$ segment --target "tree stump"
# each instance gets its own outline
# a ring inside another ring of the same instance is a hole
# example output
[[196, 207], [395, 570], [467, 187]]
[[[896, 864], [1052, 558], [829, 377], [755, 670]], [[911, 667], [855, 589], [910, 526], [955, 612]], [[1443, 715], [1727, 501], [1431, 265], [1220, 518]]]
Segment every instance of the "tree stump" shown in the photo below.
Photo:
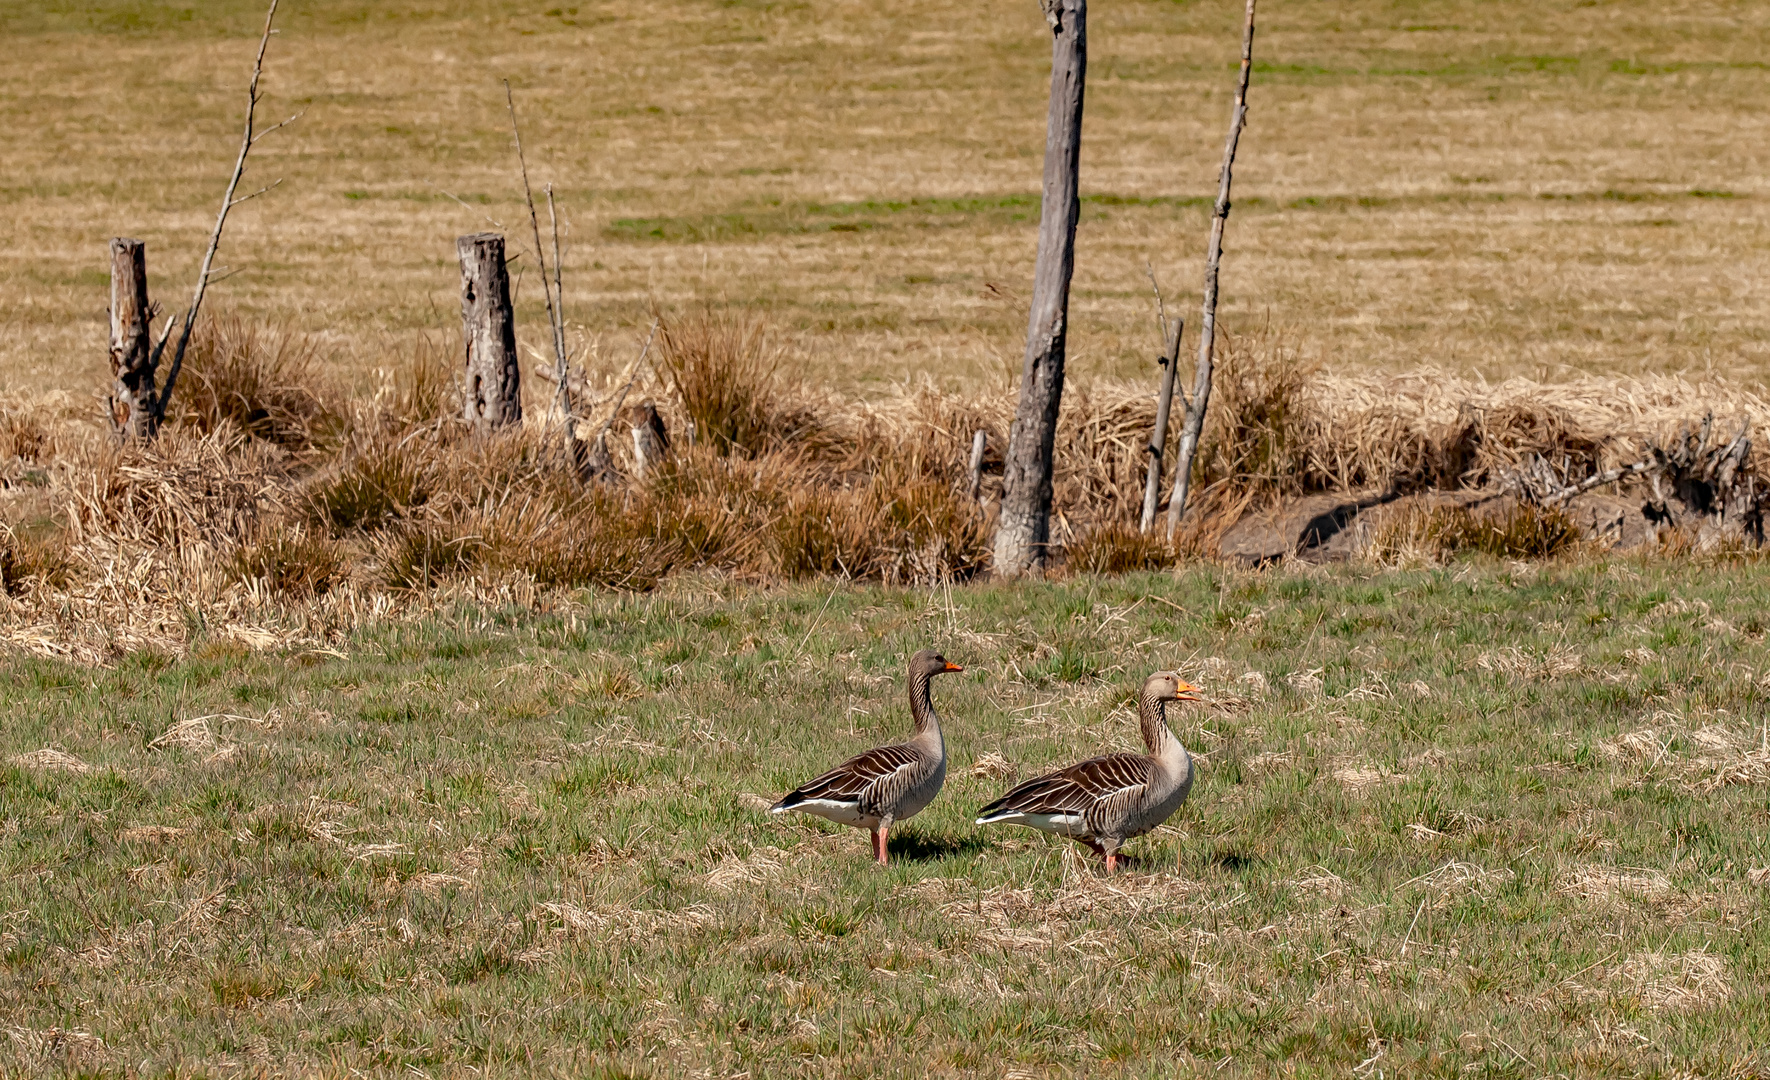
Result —
[[505, 256], [505, 240], [501, 234], [487, 232], [460, 236], [457, 243], [462, 279], [462, 310], [465, 352], [464, 416], [478, 431], [487, 431], [522, 422], [520, 366], [516, 350], [513, 315]]
[[1086, 64], [1086, 0], [1040, 0], [1053, 33], [1053, 54], [1040, 226], [1024, 366], [1019, 399], [1004, 458], [1003, 493], [992, 567], [998, 576], [1009, 577], [1041, 570], [1047, 557], [1056, 428], [1064, 380], [1068, 300], [1074, 264], [1074, 239], [1079, 216], [1079, 158]]
[[642, 479], [663, 463], [669, 447], [669, 440], [666, 427], [653, 402], [647, 400], [629, 410], [628, 420], [631, 430], [634, 446], [634, 473], [637, 479]]
[[145, 267], [145, 246], [141, 241], [120, 237], [110, 240], [111, 268], [110, 336], [110, 363], [114, 384], [108, 405], [113, 430], [122, 438], [131, 439], [151, 436], [157, 407], [155, 366], [153, 360], [150, 327], [154, 312], [149, 303]]

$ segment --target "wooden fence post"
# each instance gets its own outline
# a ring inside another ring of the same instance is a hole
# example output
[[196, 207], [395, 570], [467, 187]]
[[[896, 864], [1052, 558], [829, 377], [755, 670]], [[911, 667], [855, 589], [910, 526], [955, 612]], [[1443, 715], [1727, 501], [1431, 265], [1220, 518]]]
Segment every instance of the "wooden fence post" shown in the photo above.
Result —
[[994, 549], [993, 572], [1005, 578], [1041, 570], [1047, 557], [1055, 437], [1064, 377], [1068, 300], [1074, 261], [1074, 240], [1079, 214], [1079, 158], [1086, 62], [1086, 0], [1040, 0], [1053, 34], [1053, 56], [1039, 236], [1026, 351], [1019, 400], [1004, 459], [1004, 491]]
[[465, 349], [465, 419], [482, 432], [521, 422], [520, 367], [516, 349], [508, 273], [505, 261], [505, 240], [501, 234], [488, 232], [459, 236], [457, 243], [462, 279], [462, 312]]
[[152, 435], [156, 413], [156, 367], [150, 336], [150, 324], [154, 314], [149, 302], [145, 266], [145, 245], [139, 240], [120, 237], [110, 240], [111, 270], [110, 332], [110, 363], [114, 381], [108, 408], [114, 432], [125, 440]]

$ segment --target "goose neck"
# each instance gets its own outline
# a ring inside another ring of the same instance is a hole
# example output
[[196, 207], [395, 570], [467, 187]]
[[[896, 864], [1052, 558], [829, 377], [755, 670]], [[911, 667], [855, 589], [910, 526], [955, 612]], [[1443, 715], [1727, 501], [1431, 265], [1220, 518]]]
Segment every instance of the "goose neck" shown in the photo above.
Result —
[[1140, 725], [1143, 741], [1153, 755], [1164, 759], [1184, 755], [1184, 749], [1169, 727], [1166, 715], [1167, 700], [1145, 695], [1140, 701], [1139, 710]]
[[925, 672], [912, 672], [910, 679], [910, 702], [915, 731], [918, 735], [926, 735], [932, 733], [937, 739], [940, 735], [939, 718], [935, 711], [931, 698], [931, 679]]

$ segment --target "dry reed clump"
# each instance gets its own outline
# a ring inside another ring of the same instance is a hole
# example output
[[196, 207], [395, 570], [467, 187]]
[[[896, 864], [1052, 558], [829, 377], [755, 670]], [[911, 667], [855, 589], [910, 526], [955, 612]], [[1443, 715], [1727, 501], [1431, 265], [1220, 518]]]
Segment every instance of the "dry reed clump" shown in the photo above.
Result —
[[30, 411], [0, 408], [0, 463], [15, 461], [29, 465], [39, 463], [52, 455], [54, 447], [53, 435], [49, 426], [41, 417]]
[[284, 455], [274, 445], [248, 439], [229, 423], [204, 434], [182, 426], [168, 429], [150, 444], [105, 445], [68, 478], [68, 524], [76, 545], [94, 541], [109, 544], [147, 545], [175, 551], [199, 543], [217, 551], [256, 531], [258, 524], [276, 504], [287, 502], [290, 480]]
[[75, 568], [60, 537], [40, 537], [20, 534], [10, 526], [0, 524], [0, 595], [15, 596], [22, 594], [34, 587], [50, 589], [64, 588], [70, 583]]
[[425, 503], [435, 483], [433, 467], [424, 445], [373, 433], [349, 441], [338, 464], [314, 475], [303, 486], [301, 494], [310, 522], [338, 537], [353, 531], [372, 532], [400, 520]]
[[274, 529], [257, 539], [243, 543], [233, 550], [228, 567], [233, 577], [243, 582], [260, 583], [269, 590], [284, 595], [307, 597], [322, 595], [349, 577], [349, 553], [343, 545], [323, 533], [312, 532], [299, 526], [293, 529]]
[[1366, 556], [1384, 564], [1437, 563], [1461, 554], [1482, 554], [1509, 559], [1550, 558], [1574, 552], [1584, 540], [1584, 530], [1570, 515], [1558, 509], [1546, 509], [1527, 503], [1514, 503], [1495, 513], [1462, 506], [1432, 506], [1416, 503], [1389, 513], [1379, 513], [1365, 544]]
[[[1013, 408], [1013, 396], [906, 384], [865, 401], [816, 392], [785, 378], [763, 322], [745, 315], [709, 311], [663, 322], [657, 347], [662, 375], [635, 389], [656, 399], [674, 435], [669, 456], [641, 475], [617, 437], [613, 484], [583, 486], [562, 467], [554, 430], [540, 411], [526, 428], [491, 438], [472, 437], [452, 415], [450, 359], [433, 343], [400, 358], [372, 399], [343, 409], [344, 394], [317, 382], [310, 341], [228, 320], [207, 325], [192, 371], [190, 399], [154, 444], [115, 446], [94, 427], [61, 429], [9, 404], [5, 427], [16, 462], [33, 455], [41, 495], [28, 511], [22, 486], [8, 504], [37, 517], [64, 508], [65, 544], [9, 532], [0, 553], [0, 579], [9, 593], [64, 589], [141, 564], [158, 588], [239, 586], [305, 602], [353, 587], [401, 592], [460, 582], [527, 581], [529, 586], [646, 589], [677, 570], [703, 568], [761, 580], [835, 576], [908, 583], [963, 579], [986, 570], [991, 504], [999, 494], [999, 457], [987, 456], [981, 498], [964, 495], [972, 433], [985, 431], [991, 456], [1001, 453]], [[1515, 381], [1494, 387], [1426, 373], [1348, 378], [1327, 375], [1273, 334], [1229, 339], [1195, 480], [1198, 499], [1176, 543], [1135, 532], [1154, 405], [1150, 385], [1072, 386], [1058, 421], [1052, 541], [1076, 572], [1123, 573], [1211, 553], [1226, 524], [1258, 504], [1317, 490], [1493, 485], [1511, 469], [1555, 456], [1558, 474], [1573, 478], [1634, 459], [1705, 413], [1770, 421], [1770, 407], [1732, 386], [1691, 386], [1675, 379], [1592, 380], [1566, 387]], [[1582, 532], [1571, 515], [1515, 498], [1476, 506], [1423, 495], [1374, 513], [1367, 550], [1378, 560], [1441, 560], [1471, 550], [1506, 558], [1549, 557], [1576, 549]], [[583, 376], [588, 427], [610, 407], [627, 365]], [[1751, 473], [1769, 460], [1755, 449], [1740, 466]]]
[[1315, 407], [1308, 393], [1310, 380], [1320, 368], [1303, 358], [1280, 337], [1269, 335], [1247, 338], [1225, 335], [1221, 365], [1214, 374], [1208, 420], [1194, 465], [1195, 508], [1232, 519], [1251, 506], [1323, 487], [1322, 478], [1309, 472], [1307, 454]]
[[797, 401], [798, 396], [782, 384], [780, 350], [771, 341], [767, 324], [761, 317], [736, 311], [703, 310], [683, 317], [667, 319], [659, 314], [658, 355], [670, 389], [693, 430], [693, 440], [723, 455], [757, 456], [770, 450], [816, 442], [819, 426], [817, 414]]
[[1102, 575], [1159, 569], [1176, 562], [1176, 549], [1167, 542], [1164, 529], [1157, 528], [1146, 534], [1140, 532], [1134, 524], [1126, 521], [1110, 521], [1087, 532], [1067, 548], [1065, 564], [1070, 572]]
[[296, 452], [308, 449], [342, 429], [344, 420], [341, 396], [317, 375], [318, 356], [313, 338], [287, 329], [251, 323], [237, 317], [201, 319], [191, 340], [170, 409], [181, 424], [209, 434], [227, 427]]

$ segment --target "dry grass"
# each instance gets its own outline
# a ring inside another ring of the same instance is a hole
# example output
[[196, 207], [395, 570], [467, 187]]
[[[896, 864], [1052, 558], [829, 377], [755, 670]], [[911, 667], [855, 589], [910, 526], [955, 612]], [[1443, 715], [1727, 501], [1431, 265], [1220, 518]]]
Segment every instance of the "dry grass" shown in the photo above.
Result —
[[[63, 396], [14, 400], [14, 456], [0, 464], [0, 582], [27, 616], [6, 634], [41, 651], [111, 656], [139, 641], [188, 642], [186, 606], [219, 604], [246, 641], [259, 633], [245, 611], [286, 603], [309, 611], [318, 628], [266, 631], [324, 644], [371, 609], [444, 588], [475, 594], [593, 587], [642, 592], [689, 571], [763, 583], [825, 577], [921, 584], [966, 580], [985, 572], [1001, 462], [987, 456], [981, 500], [963, 493], [972, 432], [1003, 446], [1013, 403], [1009, 393], [946, 390], [924, 380], [865, 397], [842, 394], [773, 367], [766, 324], [751, 315], [704, 309], [665, 321], [662, 373], [641, 369], [634, 393], [654, 400], [674, 437], [671, 456], [641, 477], [625, 442], [613, 441], [616, 483], [584, 487], [560, 470], [557, 424], [541, 409], [522, 430], [474, 438], [454, 415], [440, 346], [391, 353], [374, 392], [353, 396], [304, 366], [316, 343], [297, 333], [230, 322], [204, 329], [203, 396], [152, 445], [114, 445], [89, 412]], [[1467, 554], [1535, 560], [1599, 553], [1578, 516], [1492, 493], [1527, 462], [1549, 460], [1571, 480], [1638, 458], [1709, 413], [1721, 429], [1770, 423], [1770, 407], [1741, 385], [1663, 377], [1488, 385], [1434, 373], [1346, 377], [1301, 362], [1280, 337], [1232, 339], [1197, 470], [1201, 497], [1177, 543], [1136, 534], [1146, 433], [1154, 415], [1148, 388], [1114, 382], [1076, 383], [1058, 420], [1054, 534], [1072, 572], [1118, 575], [1213, 556], [1219, 537], [1244, 513], [1304, 493], [1428, 490], [1360, 521], [1363, 559], [1381, 565], [1435, 564]], [[583, 410], [593, 427], [614, 407], [631, 355], [593, 357], [581, 376]], [[1744, 535], [1718, 541], [1675, 534], [1659, 551], [1705, 550], [1736, 561], [1757, 556]], [[1753, 449], [1743, 474], [1770, 488], [1770, 451]]]
[[[260, 146], [248, 182], [285, 178], [276, 192], [240, 208], [221, 259], [234, 271], [211, 296], [253, 317], [288, 317], [325, 338], [323, 363], [360, 385], [369, 379], [382, 339], [452, 328], [458, 298], [450, 237], [522, 218], [499, 77], [516, 86], [535, 178], [557, 182], [567, 220], [566, 313], [589, 341], [646, 325], [649, 304], [724, 300], [774, 316], [792, 365], [848, 389], [924, 372], [992, 383], [1020, 361], [1032, 257], [1050, 44], [1037, 6], [655, 3], [633, 8], [485, 8], [321, 0], [287, 11], [269, 59], [267, 110], [307, 115]], [[1417, 367], [1560, 379], [1577, 372], [1717, 371], [1755, 378], [1767, 359], [1764, 145], [1764, 20], [1728, 0], [1529, 5], [1438, 0], [1403, 7], [1361, 3], [1279, 6], [1264, 14], [1224, 275], [1226, 324], [1307, 327], [1306, 349], [1342, 371]], [[0, 340], [0, 373], [7, 385], [88, 393], [103, 369], [104, 238], [116, 232], [145, 238], [155, 297], [171, 306], [186, 296], [235, 143], [241, 88], [262, 11], [232, 0], [195, 9], [107, 0], [77, 7], [13, 5], [0, 18], [15, 51], [0, 78], [8, 142], [0, 270], [12, 291]], [[1231, 82], [1239, 13], [1230, 6], [1135, 0], [1093, 13], [1080, 250], [1070, 341], [1078, 376], [1152, 378], [1156, 340], [1143, 265], [1152, 258], [1176, 304], [1193, 307]], [[533, 272], [519, 291], [525, 341], [547, 351]]]

